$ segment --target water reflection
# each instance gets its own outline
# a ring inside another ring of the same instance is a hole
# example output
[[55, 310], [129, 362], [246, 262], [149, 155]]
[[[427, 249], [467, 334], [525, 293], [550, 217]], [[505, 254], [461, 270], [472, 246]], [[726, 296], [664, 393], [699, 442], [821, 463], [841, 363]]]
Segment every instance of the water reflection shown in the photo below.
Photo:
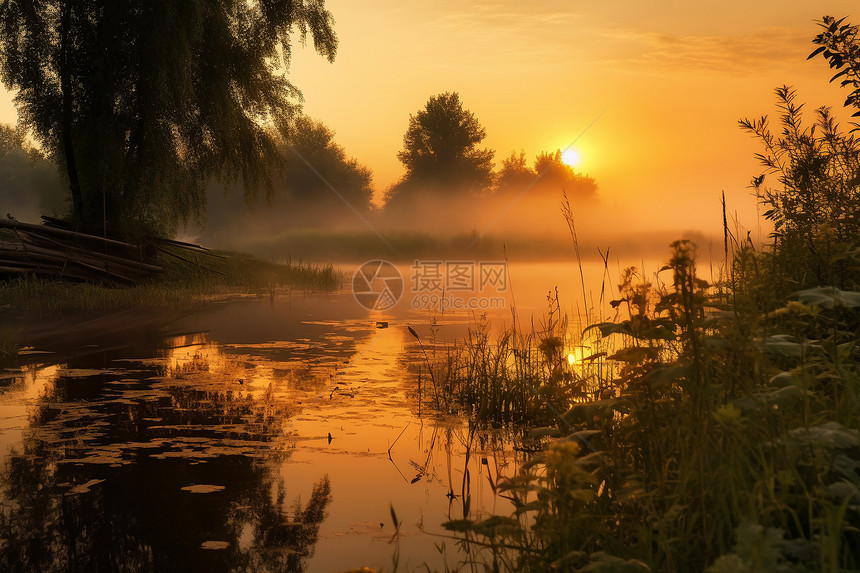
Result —
[[[440, 570], [458, 561], [456, 542], [446, 540], [442, 523], [455, 518], [484, 516], [509, 509], [496, 488], [500, 475], [513, 475], [524, 456], [519, 439], [470, 429], [462, 420], [426, 416], [433, 396], [416, 383], [417, 346], [407, 332], [405, 316], [369, 316], [348, 296], [286, 303], [259, 301], [220, 306], [164, 324], [75, 337], [48, 347], [60, 363], [36, 364], [10, 374], [0, 394], [0, 570], [21, 571], [336, 571], [365, 566], [391, 569], [395, 558], [406, 571], [427, 563]], [[471, 319], [446, 315], [440, 329], [464, 329]], [[396, 536], [389, 508], [394, 507], [401, 525]], [[376, 328], [377, 319], [388, 322], [390, 328]], [[445, 555], [436, 548], [448, 544]]]
[[14, 373], [3, 391], [2, 462], [0, 489], [0, 570], [18, 571], [193, 570], [304, 571], [332, 496], [330, 482], [324, 473], [318, 474], [304, 505], [289, 490], [276, 465], [289, 457], [293, 445], [285, 425], [322, 382], [309, 376], [309, 364], [331, 368], [349, 354], [358, 334], [319, 344], [326, 333], [314, 332], [304, 345], [280, 344], [276, 359], [259, 366], [252, 355], [225, 354], [202, 333], [167, 337], [161, 327], [142, 334], [139, 330], [127, 337], [78, 339], [61, 354], [68, 359], [63, 365], [32, 365]]

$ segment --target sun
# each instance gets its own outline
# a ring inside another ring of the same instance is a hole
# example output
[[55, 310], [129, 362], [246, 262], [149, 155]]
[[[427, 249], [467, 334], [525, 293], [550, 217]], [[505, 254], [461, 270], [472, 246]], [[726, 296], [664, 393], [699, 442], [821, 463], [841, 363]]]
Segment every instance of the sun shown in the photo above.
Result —
[[561, 156], [561, 162], [570, 167], [575, 167], [579, 163], [580, 159], [579, 154], [573, 149], [566, 149]]

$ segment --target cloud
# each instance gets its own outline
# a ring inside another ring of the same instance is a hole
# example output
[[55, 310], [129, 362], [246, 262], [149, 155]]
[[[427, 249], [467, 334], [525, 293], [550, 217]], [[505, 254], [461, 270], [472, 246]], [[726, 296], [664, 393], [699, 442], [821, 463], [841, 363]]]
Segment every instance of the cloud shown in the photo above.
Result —
[[552, 10], [544, 11], [522, 3], [502, 2], [485, 2], [476, 4], [462, 3], [448, 9], [434, 11], [423, 23], [424, 32], [429, 37], [435, 37], [439, 51], [454, 50], [462, 52], [460, 58], [446, 60], [453, 63], [460, 60], [460, 64], [511, 68], [519, 66], [536, 67], [563, 65], [565, 52], [575, 45], [575, 30], [581, 16], [570, 10]]
[[741, 34], [713, 35], [694, 35], [655, 33], [632, 30], [608, 30], [603, 33], [616, 43], [611, 60], [624, 66], [657, 71], [691, 70], [724, 73], [752, 73], [773, 67], [794, 66], [803, 61], [807, 51], [811, 51], [810, 33], [808, 29], [784, 28], [764, 28]]

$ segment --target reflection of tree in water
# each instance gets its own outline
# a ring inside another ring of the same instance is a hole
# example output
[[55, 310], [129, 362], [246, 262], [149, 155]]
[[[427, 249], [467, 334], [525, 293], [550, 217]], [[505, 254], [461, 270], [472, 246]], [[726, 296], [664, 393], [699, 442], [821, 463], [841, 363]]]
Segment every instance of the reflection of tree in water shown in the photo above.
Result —
[[[286, 487], [276, 468], [283, 455], [282, 429], [293, 408], [267, 391], [256, 396], [246, 391], [228, 390], [211, 378], [188, 380], [159, 379], [155, 367], [57, 379], [30, 412], [30, 429], [0, 470], [0, 571], [302, 571], [312, 551], [331, 496], [328, 477], [321, 478], [304, 507], [297, 501], [289, 512]], [[105, 356], [93, 361], [79, 361], [70, 368], [103, 368], [113, 357]], [[209, 493], [192, 493], [181, 489], [194, 484], [214, 484]]]
[[[261, 465], [246, 457], [225, 456], [194, 468], [179, 460], [154, 460], [141, 458], [149, 481], [140, 483], [141, 468], [126, 465], [119, 468], [100, 468], [97, 479], [90, 467], [56, 463], [42, 446], [23, 455], [14, 455], [3, 470], [0, 488], [4, 502], [0, 509], [0, 571], [280, 571], [301, 572], [312, 553], [332, 493], [327, 475], [315, 485], [308, 501], [303, 507], [298, 498], [289, 512], [284, 481], [270, 465]], [[180, 490], [180, 483], [194, 482], [205, 464], [205, 474], [221, 476], [226, 489], [206, 494], [195, 494]], [[200, 547], [208, 541], [224, 549], [207, 550]]]
[[268, 495], [252, 506], [254, 511], [253, 534], [254, 546], [247, 554], [248, 558], [233, 570], [244, 571], [303, 571], [307, 557], [312, 557], [320, 526], [325, 517], [325, 511], [331, 499], [330, 484], [326, 475], [313, 489], [308, 503], [303, 507], [299, 499], [295, 501], [291, 518], [285, 510], [285, 493], [280, 480], [276, 504], [267, 503]]

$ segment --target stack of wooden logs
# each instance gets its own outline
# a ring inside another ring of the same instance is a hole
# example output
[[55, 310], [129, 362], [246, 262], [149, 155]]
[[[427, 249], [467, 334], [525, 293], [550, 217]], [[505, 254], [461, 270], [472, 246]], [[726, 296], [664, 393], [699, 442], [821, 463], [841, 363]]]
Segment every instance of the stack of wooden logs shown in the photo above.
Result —
[[0, 230], [7, 230], [0, 242], [0, 278], [12, 276], [29, 276], [117, 285], [133, 285], [156, 276], [164, 270], [155, 261], [154, 256], [158, 248], [151, 244], [139, 245], [75, 231], [58, 219], [43, 216], [44, 224], [38, 225], [19, 222], [10, 216], [0, 222]]

